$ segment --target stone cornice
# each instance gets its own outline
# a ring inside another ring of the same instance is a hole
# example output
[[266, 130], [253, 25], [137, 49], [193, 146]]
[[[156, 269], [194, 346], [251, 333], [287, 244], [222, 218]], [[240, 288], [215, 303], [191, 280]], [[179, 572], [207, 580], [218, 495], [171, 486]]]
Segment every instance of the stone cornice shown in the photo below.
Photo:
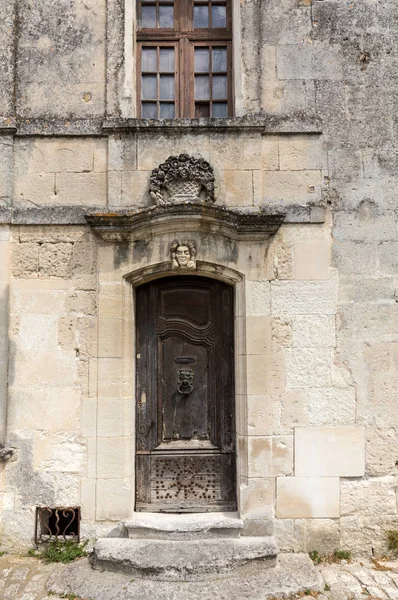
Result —
[[140, 134], [153, 133], [172, 134], [194, 133], [198, 134], [207, 133], [236, 133], [250, 132], [262, 134], [322, 134], [322, 122], [319, 116], [296, 113], [292, 115], [252, 115], [222, 119], [187, 119], [155, 120], [112, 117], [108, 118], [101, 117], [73, 118], [40, 117], [36, 118], [0, 117], [0, 135], [33, 136], [105, 136], [115, 133], [136, 133]]

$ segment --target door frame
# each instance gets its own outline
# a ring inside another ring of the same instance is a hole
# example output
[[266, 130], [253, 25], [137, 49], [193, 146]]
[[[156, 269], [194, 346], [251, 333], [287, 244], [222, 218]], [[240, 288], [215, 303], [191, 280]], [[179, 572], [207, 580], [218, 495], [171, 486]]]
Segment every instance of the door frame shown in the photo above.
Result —
[[[236, 463], [236, 493], [238, 513], [241, 513], [241, 488], [247, 485], [248, 467], [248, 449], [246, 429], [247, 421], [247, 403], [245, 329], [245, 278], [243, 274], [228, 267], [203, 261], [197, 261], [197, 269], [188, 273], [200, 278], [204, 277], [218, 280], [230, 285], [233, 289], [234, 301], [234, 355], [235, 359], [234, 370], [235, 394], [235, 441]], [[131, 465], [131, 486], [133, 491], [131, 509], [131, 514], [135, 513], [136, 478], [135, 473], [136, 440], [135, 432], [136, 386], [135, 378], [136, 360], [135, 344], [136, 334], [135, 318], [136, 310], [136, 288], [151, 281], [176, 275], [176, 271], [170, 271], [170, 262], [165, 262], [135, 270], [124, 276], [124, 308], [125, 328], [123, 362], [124, 382], [131, 386], [128, 394], [133, 400], [132, 412], [133, 430]], [[181, 272], [181, 277], [187, 273]]]

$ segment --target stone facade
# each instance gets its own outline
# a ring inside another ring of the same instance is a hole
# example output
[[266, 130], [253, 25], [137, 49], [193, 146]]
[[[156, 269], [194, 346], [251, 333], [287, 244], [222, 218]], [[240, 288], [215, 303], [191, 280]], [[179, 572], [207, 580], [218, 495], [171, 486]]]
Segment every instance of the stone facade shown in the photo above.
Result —
[[[275, 534], [282, 551], [332, 550], [341, 546], [359, 553], [384, 552], [386, 530], [397, 528], [398, 331], [396, 171], [397, 4], [392, 0], [343, 3], [330, 0], [234, 0], [234, 65], [236, 118], [219, 121], [144, 122], [135, 120], [134, 43], [134, 0], [48, 0], [39, 3], [7, 0], [0, 7], [0, 15], [6, 26], [0, 34], [0, 442], [10, 460], [0, 463], [1, 542], [6, 549], [31, 545], [35, 506], [81, 506], [83, 535], [116, 534], [134, 511], [134, 284], [169, 273], [171, 243], [176, 239], [192, 241], [198, 253], [195, 274], [221, 278], [235, 286], [235, 354], [239, 512], [248, 530]], [[83, 216], [95, 212], [110, 216], [121, 210], [136, 212], [154, 205], [149, 193], [151, 172], [173, 154], [201, 155], [214, 168], [216, 205], [245, 213], [284, 214], [284, 222], [274, 235], [254, 240], [240, 239], [225, 228], [203, 230], [192, 221], [187, 228], [171, 218], [167, 228], [147, 226], [135, 235], [105, 234], [90, 227]]]

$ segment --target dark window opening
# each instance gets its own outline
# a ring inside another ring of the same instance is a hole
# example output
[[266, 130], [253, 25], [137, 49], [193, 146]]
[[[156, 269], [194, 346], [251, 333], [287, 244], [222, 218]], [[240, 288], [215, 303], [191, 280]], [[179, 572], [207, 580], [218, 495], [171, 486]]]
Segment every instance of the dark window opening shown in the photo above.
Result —
[[53, 508], [47, 507], [36, 507], [35, 543], [43, 543], [59, 539], [62, 540], [69, 540], [80, 541], [80, 507], [57, 507]]

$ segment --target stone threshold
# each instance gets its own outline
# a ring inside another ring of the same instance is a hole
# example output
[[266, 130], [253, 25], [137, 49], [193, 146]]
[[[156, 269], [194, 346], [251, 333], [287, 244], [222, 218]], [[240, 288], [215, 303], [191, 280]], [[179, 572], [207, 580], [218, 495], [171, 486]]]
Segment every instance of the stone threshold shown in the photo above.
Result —
[[130, 538], [156, 536], [166, 537], [180, 535], [191, 535], [195, 537], [202, 535], [206, 535], [210, 532], [216, 534], [238, 535], [243, 528], [243, 521], [239, 517], [238, 513], [198, 513], [176, 514], [168, 514], [144, 512], [136, 512], [132, 518], [124, 523]]

